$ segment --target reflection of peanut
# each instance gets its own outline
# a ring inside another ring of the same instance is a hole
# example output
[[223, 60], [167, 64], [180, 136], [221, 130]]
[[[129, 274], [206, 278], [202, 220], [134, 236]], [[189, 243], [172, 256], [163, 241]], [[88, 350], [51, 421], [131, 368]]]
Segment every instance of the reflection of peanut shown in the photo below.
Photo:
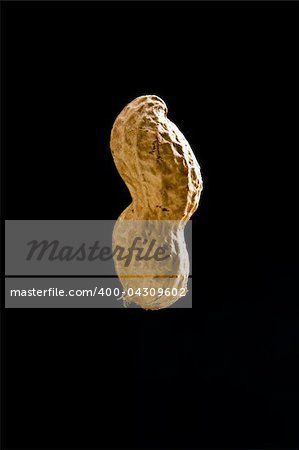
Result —
[[116, 269], [125, 291], [130, 287], [135, 290], [145, 287], [163, 288], [163, 289], [176, 287], [179, 291], [177, 295], [155, 297], [143, 294], [124, 299], [135, 302], [145, 309], [159, 309], [169, 306], [181, 297], [182, 288], [186, 288], [189, 274], [189, 261], [184, 240], [184, 226], [198, 206], [202, 185], [200, 168], [192, 151], [185, 137], [167, 117], [167, 106], [158, 96], [140, 96], [127, 105], [119, 115], [114, 123], [111, 135], [111, 149], [117, 169], [128, 187], [133, 200], [120, 216], [113, 233], [113, 246], [124, 245], [128, 248], [135, 236], [154, 236], [158, 243], [166, 242], [171, 251], [171, 265], [159, 264], [154, 261], [147, 262], [140, 274], [135, 279], [131, 268], [126, 269], [121, 261], [115, 260]]

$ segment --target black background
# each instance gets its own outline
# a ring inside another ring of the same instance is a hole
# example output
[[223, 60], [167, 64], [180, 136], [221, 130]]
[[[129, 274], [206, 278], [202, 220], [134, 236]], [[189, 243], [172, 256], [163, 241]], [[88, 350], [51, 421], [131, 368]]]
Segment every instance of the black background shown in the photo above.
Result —
[[187, 137], [202, 167], [204, 190], [200, 206], [193, 219], [193, 309], [152, 312], [137, 310], [3, 310], [2, 322], [3, 392], [3, 447], [8, 448], [276, 448], [298, 446], [296, 404], [298, 392], [296, 363], [297, 319], [295, 305], [295, 152], [296, 148], [295, 83], [295, 3], [125, 3], [22, 3], [2, 3], [2, 84], [4, 171], [4, 213], [6, 219], [115, 219], [130, 201], [128, 191], [115, 169], [109, 148], [109, 134], [114, 120], [125, 104], [142, 93], [162, 96], [169, 108], [169, 116]]

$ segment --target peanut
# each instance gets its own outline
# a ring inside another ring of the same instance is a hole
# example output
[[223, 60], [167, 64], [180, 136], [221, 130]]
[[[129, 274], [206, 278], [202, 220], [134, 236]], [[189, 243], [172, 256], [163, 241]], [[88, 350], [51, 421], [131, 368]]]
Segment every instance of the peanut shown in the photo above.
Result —
[[[125, 291], [130, 287], [135, 291], [141, 288], [141, 295], [123, 297], [125, 302], [133, 301], [145, 309], [161, 309], [169, 306], [179, 299], [187, 289], [189, 270], [189, 259], [184, 238], [184, 226], [198, 207], [202, 186], [202, 180], [199, 165], [186, 139], [176, 126], [167, 117], [167, 107], [163, 100], [153, 94], [136, 98], [124, 108], [115, 121], [111, 133], [110, 145], [116, 167], [127, 186], [132, 197], [132, 202], [121, 214], [115, 225], [113, 235], [113, 248], [120, 246], [128, 249], [136, 236], [147, 240], [150, 236], [159, 248], [164, 247], [169, 249], [168, 260], [133, 261], [128, 268], [124, 262], [114, 258], [117, 273]], [[143, 288], [168, 289], [175, 294], [171, 295], [148, 295]], [[176, 287], [178, 292], [172, 289]]]

